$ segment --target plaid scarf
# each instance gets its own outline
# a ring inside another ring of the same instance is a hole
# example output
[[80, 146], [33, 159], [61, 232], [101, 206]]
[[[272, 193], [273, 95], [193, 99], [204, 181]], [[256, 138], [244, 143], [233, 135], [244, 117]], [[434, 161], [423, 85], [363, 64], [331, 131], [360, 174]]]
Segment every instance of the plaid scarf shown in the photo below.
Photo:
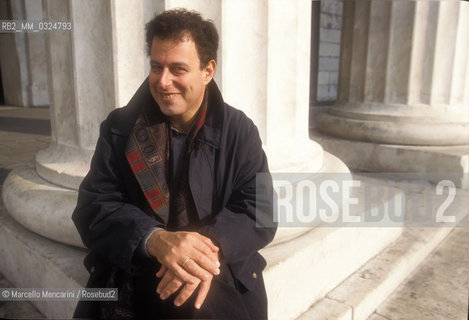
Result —
[[164, 117], [158, 116], [154, 109], [148, 108], [140, 115], [135, 124], [128, 139], [125, 150], [127, 159], [136, 178], [153, 212], [163, 220], [169, 228], [180, 228], [189, 225], [189, 218], [195, 214], [195, 208], [189, 188], [189, 159], [193, 146], [195, 137], [202, 127], [205, 121], [207, 106], [206, 93], [203, 102], [196, 115], [191, 128], [186, 138], [186, 149], [183, 154], [183, 163], [181, 168], [180, 177], [173, 187], [168, 184], [168, 177], [172, 177], [171, 154], [172, 147], [169, 121]]

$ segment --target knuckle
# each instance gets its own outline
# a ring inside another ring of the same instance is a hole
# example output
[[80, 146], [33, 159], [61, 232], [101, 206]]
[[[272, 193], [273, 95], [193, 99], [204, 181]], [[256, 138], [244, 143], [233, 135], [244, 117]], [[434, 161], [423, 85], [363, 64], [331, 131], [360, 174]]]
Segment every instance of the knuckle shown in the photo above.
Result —
[[192, 289], [198, 288], [196, 287], [200, 284], [201, 280], [197, 278], [196, 279], [194, 282], [195, 283], [189, 284], [187, 284], [186, 287]]
[[179, 278], [183, 280], [181, 281], [188, 281], [190, 277], [186, 274], [183, 272], [179, 270], [177, 270], [176, 275]]
[[211, 254], [211, 250], [206, 246], [205, 246], [201, 249], [201, 253], [202, 251], [204, 255], [209, 255]]
[[180, 247], [178, 246], [174, 246], [170, 248], [169, 251], [170, 255], [174, 257], [175, 256], [177, 256], [179, 251], [180, 251]]
[[195, 255], [195, 259], [198, 259], [196, 260], [201, 262], [205, 260], [204, 259], [206, 256], [204, 254], [200, 253], [196, 253]]
[[190, 295], [190, 294], [193, 290], [192, 286], [186, 286], [182, 289], [184, 290], [181, 290], [181, 295], [185, 297], [189, 295]]

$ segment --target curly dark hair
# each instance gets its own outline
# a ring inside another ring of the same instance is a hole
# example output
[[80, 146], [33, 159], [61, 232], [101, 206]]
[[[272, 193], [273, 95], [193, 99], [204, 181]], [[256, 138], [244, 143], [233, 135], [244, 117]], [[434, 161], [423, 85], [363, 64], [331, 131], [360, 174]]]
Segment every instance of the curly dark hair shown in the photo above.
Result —
[[147, 23], [145, 28], [146, 32], [146, 39], [147, 53], [150, 57], [153, 38], [157, 37], [164, 40], [170, 39], [182, 41], [189, 35], [194, 42], [199, 56], [201, 70], [210, 62], [208, 61], [217, 59], [217, 55], [219, 36], [212, 20], [204, 20], [198, 12], [194, 11], [189, 11], [185, 9], [172, 9], [164, 12], [154, 17], [151, 21]]

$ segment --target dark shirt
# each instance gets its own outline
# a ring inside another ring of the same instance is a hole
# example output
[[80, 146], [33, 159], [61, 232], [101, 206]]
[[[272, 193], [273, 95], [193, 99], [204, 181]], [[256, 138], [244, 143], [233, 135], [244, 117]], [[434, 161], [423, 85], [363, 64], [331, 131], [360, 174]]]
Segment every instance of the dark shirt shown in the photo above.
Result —
[[172, 148], [171, 152], [172, 162], [172, 177], [171, 185], [175, 187], [178, 180], [181, 174], [181, 167], [182, 169], [184, 159], [183, 155], [185, 150], [186, 139], [187, 135], [179, 132], [172, 128], [171, 131], [171, 142]]

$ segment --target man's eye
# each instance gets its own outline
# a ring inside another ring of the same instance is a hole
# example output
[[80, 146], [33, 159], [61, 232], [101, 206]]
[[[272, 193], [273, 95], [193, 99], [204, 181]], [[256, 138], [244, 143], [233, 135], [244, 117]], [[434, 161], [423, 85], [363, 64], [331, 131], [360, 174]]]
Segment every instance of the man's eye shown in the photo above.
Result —
[[184, 68], [180, 67], [174, 67], [173, 69], [172, 67], [172, 72], [175, 74], [179, 74], [177, 75], [185, 73], [186, 71]]
[[162, 71], [162, 67], [161, 66], [153, 65], [152, 64], [151, 69], [153, 72], [160, 72]]

